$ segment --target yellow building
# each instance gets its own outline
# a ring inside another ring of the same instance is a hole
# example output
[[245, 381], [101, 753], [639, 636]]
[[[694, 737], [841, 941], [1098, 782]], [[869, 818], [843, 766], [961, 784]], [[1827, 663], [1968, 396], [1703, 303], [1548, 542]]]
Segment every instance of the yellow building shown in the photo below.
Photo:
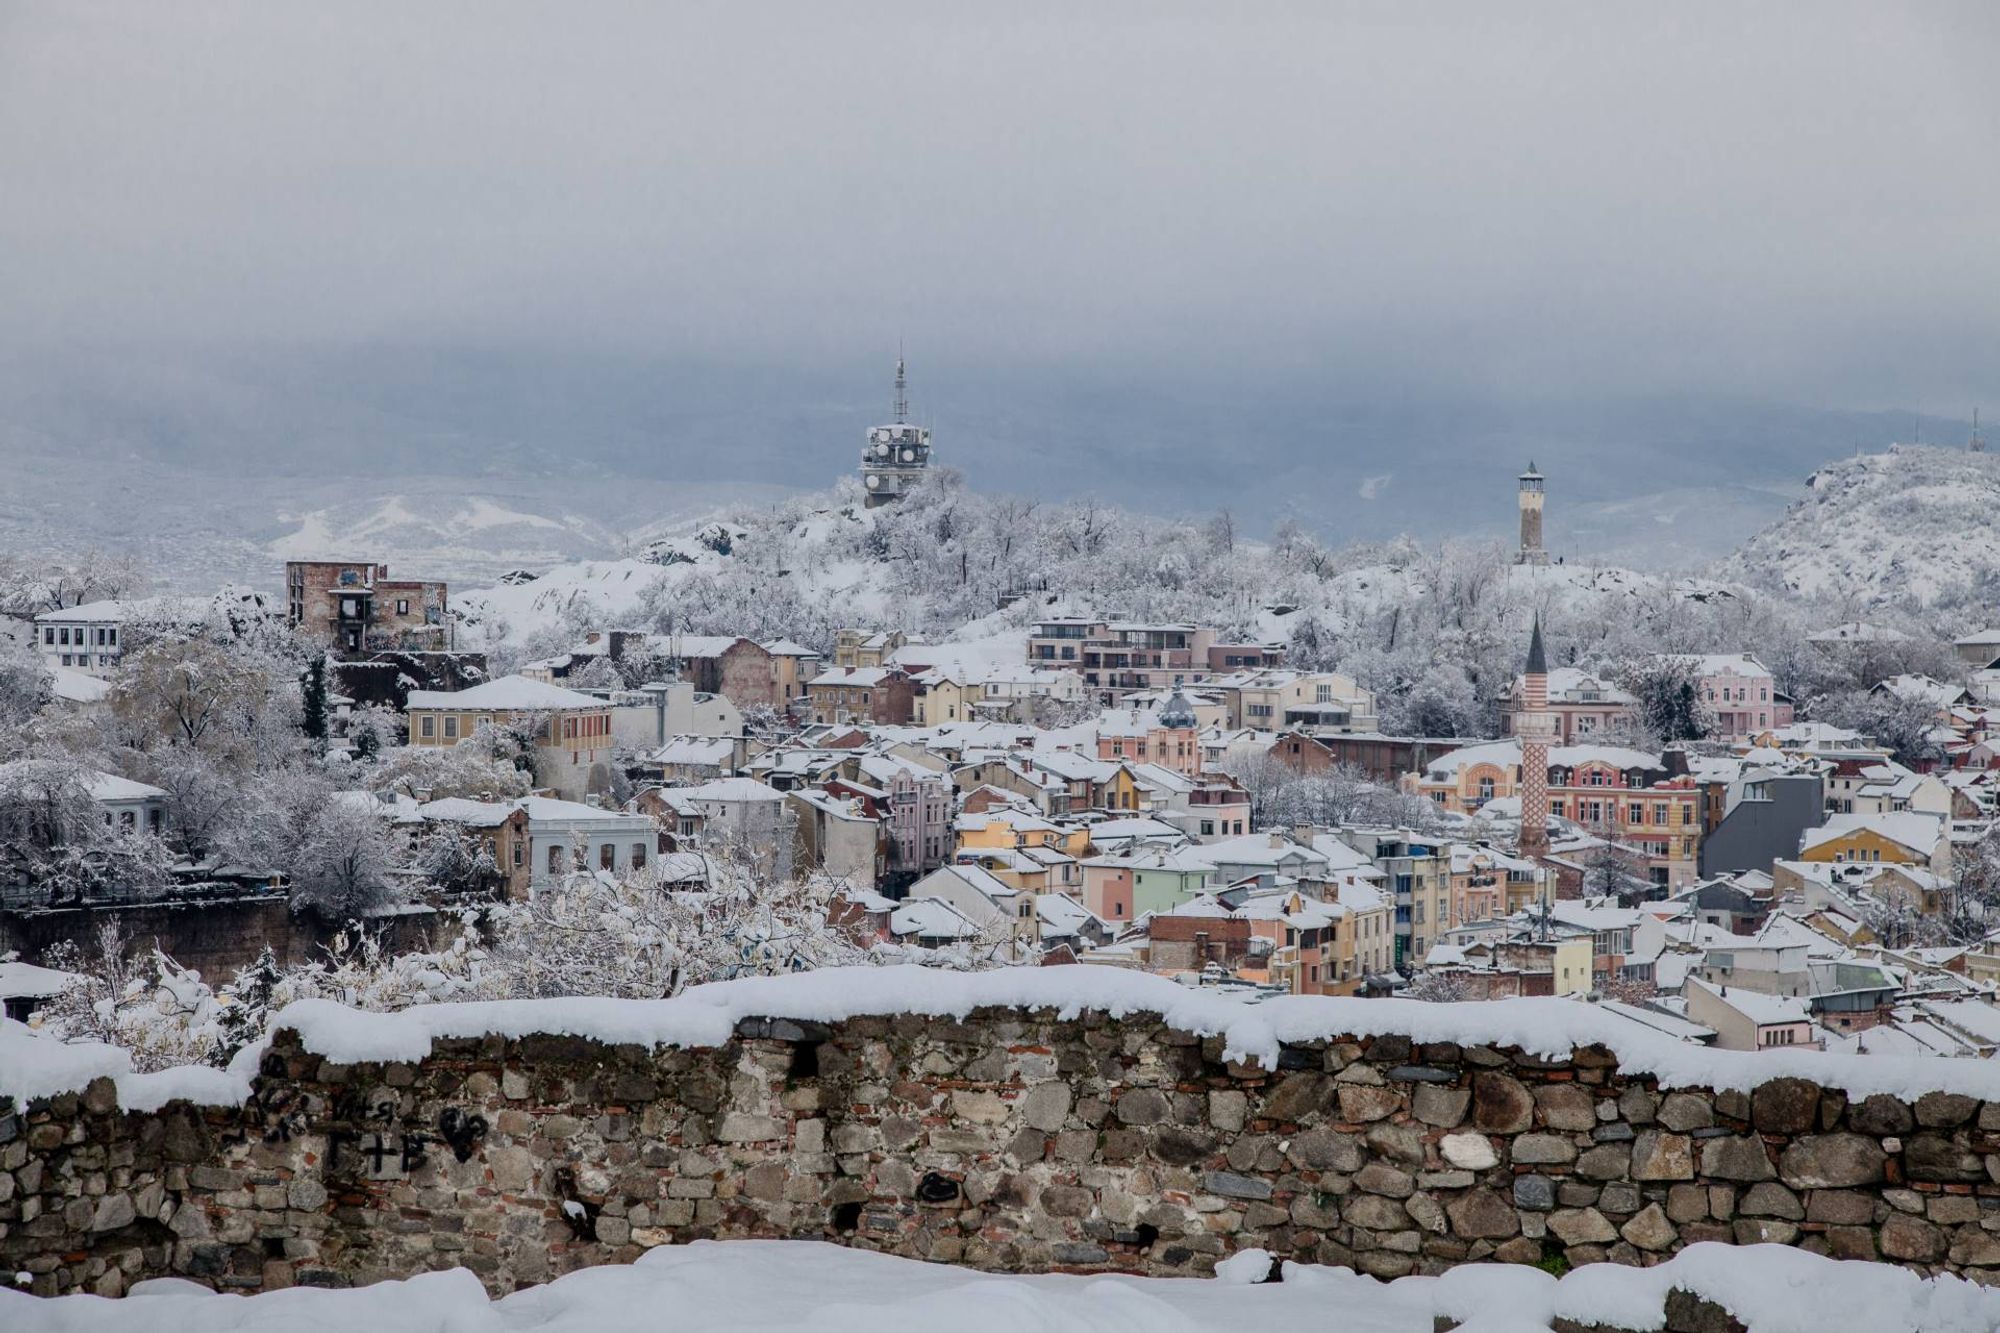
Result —
[[915, 724], [924, 727], [935, 727], [972, 718], [971, 703], [983, 695], [979, 686], [970, 685], [945, 671], [930, 671], [915, 677], [917, 687]]
[[581, 800], [585, 794], [609, 789], [613, 739], [611, 706], [606, 700], [519, 676], [508, 676], [460, 691], [411, 691], [407, 699], [408, 744], [414, 747], [449, 747], [471, 737], [482, 726], [531, 728], [536, 781], [566, 799]]
[[1951, 874], [1951, 853], [1948, 824], [1934, 815], [1915, 812], [1900, 812], [1885, 814], [1835, 814], [1820, 827], [1806, 831], [1801, 840], [1800, 861], [1826, 863], [1857, 863], [1923, 866], [1948, 879]]

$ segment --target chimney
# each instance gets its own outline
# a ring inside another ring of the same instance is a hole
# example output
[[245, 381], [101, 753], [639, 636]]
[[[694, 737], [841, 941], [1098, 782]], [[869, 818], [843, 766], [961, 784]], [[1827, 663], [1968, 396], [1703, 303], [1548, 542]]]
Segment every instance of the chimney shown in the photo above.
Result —
[[1273, 850], [1282, 850], [1286, 845], [1286, 836], [1282, 831], [1273, 830], [1268, 833], [1269, 847]]

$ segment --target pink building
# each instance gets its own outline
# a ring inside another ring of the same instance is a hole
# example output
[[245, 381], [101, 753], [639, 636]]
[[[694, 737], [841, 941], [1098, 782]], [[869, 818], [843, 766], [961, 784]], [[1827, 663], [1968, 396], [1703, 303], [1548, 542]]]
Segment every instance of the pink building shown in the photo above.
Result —
[[1192, 705], [1177, 688], [1159, 710], [1140, 709], [1112, 710], [1101, 717], [1098, 729], [1098, 759], [1154, 764], [1192, 777], [1200, 772], [1202, 760], [1198, 725]]
[[1777, 692], [1772, 672], [1749, 654], [1711, 654], [1694, 657], [1702, 701], [1712, 710], [1716, 720], [1712, 738], [1722, 740], [1741, 740], [1770, 729], [1788, 726], [1794, 721], [1793, 704]]
[[1086, 909], [1103, 921], [1122, 924], [1133, 920], [1134, 898], [1133, 863], [1128, 857], [1094, 857], [1083, 862], [1081, 896]]

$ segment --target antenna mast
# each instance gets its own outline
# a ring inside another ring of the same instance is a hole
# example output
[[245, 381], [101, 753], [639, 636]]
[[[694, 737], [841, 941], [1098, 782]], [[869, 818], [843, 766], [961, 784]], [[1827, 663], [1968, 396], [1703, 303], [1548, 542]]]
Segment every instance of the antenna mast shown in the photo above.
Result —
[[906, 370], [902, 348], [900, 342], [895, 381], [894, 418], [896, 424], [906, 424], [908, 415], [908, 408], [906, 388]]

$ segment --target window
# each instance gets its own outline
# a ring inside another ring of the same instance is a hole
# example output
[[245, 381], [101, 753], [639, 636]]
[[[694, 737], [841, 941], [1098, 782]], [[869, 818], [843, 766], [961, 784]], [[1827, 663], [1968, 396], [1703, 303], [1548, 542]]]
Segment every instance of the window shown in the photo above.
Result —
[[639, 842], [632, 845], [630, 853], [630, 866], [634, 869], [641, 869], [647, 864], [647, 847], [645, 843]]
[[408, 599], [397, 599], [396, 604], [396, 611], [398, 615], [409, 615], [411, 603]]
[[456, 738], [459, 733], [459, 718], [455, 715], [444, 717], [444, 738]]
[[431, 738], [435, 736], [435, 729], [436, 719], [431, 716], [425, 716], [420, 719], [420, 735], [425, 738]]
[[610, 870], [615, 868], [615, 848], [613, 844], [605, 843], [600, 846], [599, 861], [600, 868]]
[[547, 860], [547, 867], [550, 874], [562, 874], [566, 870], [568, 861], [566, 849], [559, 845], [548, 847]]
[[54, 627], [44, 627], [44, 644], [53, 646], [56, 642], [56, 631]]

